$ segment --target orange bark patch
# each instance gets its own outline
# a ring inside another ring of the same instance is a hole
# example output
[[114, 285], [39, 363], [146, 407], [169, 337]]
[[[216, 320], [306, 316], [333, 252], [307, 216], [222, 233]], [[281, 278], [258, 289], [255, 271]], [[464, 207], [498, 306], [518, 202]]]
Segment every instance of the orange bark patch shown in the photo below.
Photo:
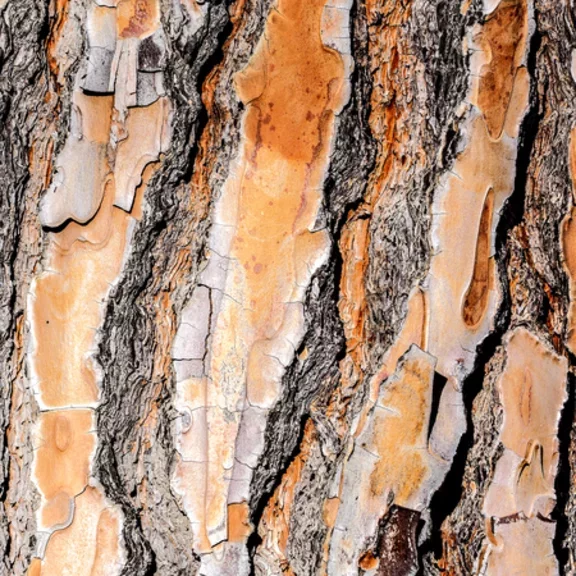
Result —
[[141, 38], [150, 34], [158, 27], [160, 15], [159, 11], [158, 0], [121, 0], [117, 8], [117, 24], [118, 36], [121, 38]]
[[207, 403], [215, 408], [207, 412], [208, 445], [207, 450], [205, 511], [189, 511], [189, 517], [205, 519], [208, 535], [213, 545], [225, 537], [230, 469], [234, 464], [236, 435], [251, 423], [242, 422], [242, 408], [248, 404], [266, 412], [279, 397], [283, 371], [294, 355], [294, 346], [301, 340], [304, 320], [302, 301], [311, 276], [327, 255], [329, 243], [326, 231], [312, 232], [322, 200], [322, 187], [334, 126], [334, 114], [341, 108], [345, 94], [344, 67], [340, 56], [323, 45], [320, 34], [321, 18], [325, 0], [281, 2], [271, 13], [266, 24], [266, 40], [260, 42], [246, 69], [235, 76], [236, 90], [247, 107], [243, 121], [244, 134], [240, 151], [215, 208], [214, 229], [211, 239], [212, 265], [222, 254], [227, 260], [227, 269], [214, 286], [223, 297], [218, 301], [207, 371], [211, 377]]
[[520, 327], [510, 334], [506, 341], [507, 362], [497, 384], [504, 411], [504, 417], [500, 440], [504, 449], [496, 464], [494, 475], [483, 502], [483, 512], [488, 526], [495, 526], [487, 532], [488, 574], [530, 573], [555, 574], [556, 563], [551, 544], [556, 524], [549, 519], [555, 502], [554, 481], [557, 469], [559, 444], [557, 434], [561, 410], [566, 399], [568, 361], [549, 350], [537, 337]]
[[355, 437], [359, 436], [363, 430], [369, 417], [372, 405], [377, 401], [382, 383], [394, 373], [400, 359], [409, 349], [414, 344], [424, 350], [426, 345], [427, 322], [426, 295], [420, 288], [416, 288], [411, 293], [408, 301], [406, 318], [397, 338], [386, 354], [382, 366], [370, 382], [370, 402], [365, 405], [358, 420], [354, 433]]
[[491, 269], [490, 264], [492, 219], [494, 200], [494, 193], [491, 188], [487, 194], [482, 212], [478, 233], [475, 258], [472, 278], [464, 299], [462, 314], [465, 323], [469, 326], [476, 326], [480, 321], [484, 315], [488, 304], [488, 295], [490, 287], [490, 283]]
[[371, 551], [366, 551], [361, 557], [359, 561], [359, 567], [363, 570], [367, 571], [372, 570], [376, 570], [379, 565], [379, 559], [375, 557]]
[[114, 569], [118, 564], [117, 560], [120, 555], [119, 537], [120, 527], [120, 523], [118, 518], [110, 509], [104, 509], [101, 514], [98, 520], [96, 535], [96, 549], [94, 561], [90, 576], [108, 576], [115, 571]]
[[557, 451], [557, 440], [556, 435], [560, 413], [566, 397], [567, 361], [545, 348], [537, 339], [525, 330], [518, 330], [511, 338], [507, 348], [508, 356], [506, 369], [499, 382], [504, 408], [504, 425], [501, 435], [501, 440], [504, 446], [512, 450], [522, 458], [527, 457], [531, 444], [537, 442], [544, 449], [543, 466], [548, 476]]
[[375, 495], [382, 495], [388, 490], [393, 491], [395, 504], [408, 507], [411, 496], [418, 491], [429, 472], [426, 459], [423, 454], [427, 447], [426, 440], [430, 416], [433, 370], [429, 362], [421, 359], [407, 359], [402, 366], [400, 377], [391, 380], [384, 390], [379, 402], [385, 409], [380, 418], [375, 414], [373, 441], [379, 458], [371, 475], [371, 492]]
[[[408, 350], [413, 343], [423, 350], [426, 348], [427, 322], [426, 293], [421, 288], [416, 288], [411, 293], [408, 301], [406, 318], [397, 338], [386, 354], [384, 362], [375, 379], [376, 389], [376, 393], [383, 381], [395, 372], [400, 359]], [[376, 398], [374, 395], [373, 399], [375, 402]]]
[[41, 576], [42, 566], [41, 561], [38, 559], [33, 559], [28, 570], [27, 575], [28, 576]]
[[[369, 240], [369, 219], [360, 219], [351, 221], [344, 227], [340, 242], [340, 250], [346, 257], [340, 283], [340, 290], [342, 295], [339, 301], [339, 311], [343, 322], [346, 335], [348, 353], [353, 356], [360, 352], [360, 347], [364, 339], [365, 305], [364, 299], [365, 295], [364, 281], [368, 262], [366, 256]], [[362, 361], [357, 357], [357, 362]]]
[[[482, 116], [474, 114], [470, 120], [468, 146], [459, 156], [445, 182], [439, 189], [434, 200], [432, 232], [436, 253], [432, 257], [429, 275], [428, 290], [429, 319], [428, 324], [428, 351], [438, 358], [438, 372], [447, 377], [454, 376], [472, 368], [475, 356], [474, 349], [490, 330], [499, 295], [490, 279], [494, 277], [493, 241], [497, 220], [488, 216], [498, 213], [513, 189], [515, 170], [514, 157], [516, 144], [507, 137], [495, 142], [489, 136]], [[449, 309], [461, 311], [454, 314], [445, 313]]]
[[490, 136], [496, 139], [501, 136], [513, 88], [517, 68], [520, 63], [518, 59], [522, 57], [525, 47], [525, 40], [528, 23], [527, 18], [527, 12], [524, 0], [502, 0], [499, 5], [483, 26], [481, 36], [481, 43], [485, 45], [491, 57], [490, 63], [483, 67], [479, 87], [478, 103], [483, 113]]
[[572, 180], [573, 206], [563, 221], [561, 238], [562, 244], [564, 263], [569, 278], [570, 292], [570, 301], [567, 325], [567, 346], [573, 354], [576, 352], [576, 207], [574, 207], [574, 200], [576, 197], [576, 127], [571, 132], [570, 138], [569, 155], [570, 174]]
[[169, 130], [167, 124], [170, 106], [167, 98], [161, 98], [149, 106], [131, 108], [126, 119], [125, 128], [127, 137], [118, 143], [114, 169], [114, 173], [116, 188], [115, 205], [130, 213], [133, 206], [135, 191], [146, 175], [145, 171], [147, 166], [157, 161], [161, 151], [167, 149]]
[[118, 567], [120, 527], [119, 519], [107, 508], [107, 504], [104, 498], [96, 488], [88, 487], [81, 495], [76, 498], [74, 520], [69, 527], [55, 532], [51, 535], [45, 556], [40, 568], [35, 567], [39, 576], [70, 576], [74, 575], [105, 576], [116, 572]]
[[441, 462], [428, 451], [428, 434], [432, 399], [435, 359], [413, 345], [407, 353], [393, 376], [383, 384], [378, 399], [362, 432], [354, 441], [354, 445], [345, 464], [340, 485], [340, 504], [335, 524], [330, 535], [331, 540], [327, 565], [327, 574], [355, 573], [367, 546], [378, 533], [380, 520], [386, 515], [391, 504], [417, 511], [425, 507], [437, 482], [437, 474]]
[[[110, 136], [111, 120], [113, 105], [113, 95], [106, 95], [94, 97], [85, 95], [82, 91], [75, 91], [73, 94], [73, 103], [77, 108], [78, 114], [81, 121], [81, 129], [82, 137], [94, 142], [105, 144], [109, 142]], [[84, 170], [93, 168], [84, 166]]]
[[[91, 5], [86, 24], [90, 48], [118, 49], [113, 64], [115, 77], [110, 84], [116, 95], [91, 96], [78, 88], [73, 93], [70, 133], [56, 163], [58, 170], [52, 187], [44, 197], [40, 218], [43, 224], [53, 229], [44, 255], [43, 270], [35, 279], [30, 292], [29, 319], [32, 333], [29, 361], [40, 407], [49, 409], [40, 413], [35, 441], [34, 478], [42, 498], [36, 519], [40, 538], [37, 552], [45, 557], [32, 563], [28, 574], [107, 576], [118, 573], [122, 560], [119, 516], [105, 499], [100, 490], [89, 485], [92, 460], [97, 441], [92, 409], [99, 401], [99, 384], [92, 358], [107, 296], [120, 273], [135, 220], [140, 217], [143, 192], [158, 157], [168, 144], [168, 100], [163, 98], [144, 109], [113, 111], [114, 102], [124, 104], [126, 91], [136, 90], [137, 42], [131, 41], [117, 46], [116, 32], [123, 39], [146, 37], [156, 31], [160, 22], [158, 0], [119, 0], [116, 7]], [[71, 64], [67, 44], [68, 1], [56, 0], [56, 19], [48, 45], [48, 58], [52, 72], [61, 76]], [[101, 62], [91, 51], [89, 68], [111, 64], [104, 57]], [[31, 165], [50, 157], [51, 150], [39, 157], [35, 145]], [[148, 417], [152, 420], [155, 413], [153, 404]], [[125, 211], [114, 206], [115, 199]], [[103, 87], [106, 91], [106, 82], [100, 78]]]
[[39, 447], [36, 453], [35, 466], [35, 475], [38, 480], [38, 485], [47, 503], [42, 519], [43, 524], [48, 527], [63, 523], [68, 519], [70, 501], [87, 486], [90, 469], [90, 458], [96, 446], [96, 439], [93, 431], [93, 410], [60, 410], [41, 413], [40, 420]]
[[244, 542], [251, 533], [253, 529], [249, 519], [249, 515], [250, 511], [247, 503], [243, 502], [243, 503], [230, 504], [228, 507], [228, 541], [233, 542]]
[[[98, 401], [99, 392], [90, 354], [94, 347], [96, 332], [101, 320], [101, 306], [111, 286], [118, 276], [126, 247], [126, 233], [131, 217], [119, 209], [101, 210], [86, 227], [73, 224], [62, 233], [63, 247], [57, 245], [58, 235], [49, 247], [47, 271], [37, 278], [32, 303], [33, 328], [35, 341], [32, 357], [41, 403], [47, 407], [58, 407], [70, 405], [92, 405]], [[95, 243], [74, 240], [75, 233], [80, 233], [84, 240], [92, 239]]]
[[[93, 218], [85, 226], [70, 220], [61, 230], [50, 234], [46, 255], [45, 271], [38, 276], [31, 292], [30, 311], [33, 339], [30, 361], [41, 407], [56, 409], [44, 412], [40, 416], [39, 443], [34, 466], [36, 484], [43, 497], [39, 513], [39, 529], [56, 530], [49, 538], [44, 559], [35, 570], [44, 575], [83, 574], [102, 576], [117, 572], [121, 560], [119, 519], [98, 490], [88, 486], [92, 456], [97, 442], [93, 421], [93, 411], [80, 408], [97, 405], [99, 398], [99, 385], [92, 359], [105, 301], [112, 285], [118, 278], [127, 249], [131, 226], [140, 215], [145, 184], [156, 165], [151, 165], [144, 175], [144, 183], [137, 187], [132, 214], [113, 206], [115, 193], [114, 178], [108, 175], [102, 202]], [[74, 96], [79, 126], [72, 126], [72, 130], [79, 129], [83, 136], [104, 145], [109, 139], [112, 97], [90, 97], [78, 92]]]
[[[260, 46], [247, 70], [236, 77], [237, 90], [244, 102], [249, 104], [245, 119], [246, 141], [244, 156], [243, 177], [239, 182], [241, 199], [239, 204], [237, 237], [243, 238], [243, 242], [234, 241], [232, 254], [246, 271], [241, 281], [254, 304], [249, 315], [250, 326], [260, 326], [260, 335], [271, 336], [276, 331], [285, 308], [283, 296], [292, 290], [301, 266], [305, 266], [308, 255], [322, 248], [322, 238], [307, 232], [314, 222], [321, 196], [313, 188], [322, 181], [324, 164], [332, 131], [333, 109], [337, 106], [343, 71], [341, 60], [335, 53], [324, 48], [319, 39], [319, 20], [324, 1], [311, 2], [282, 2], [278, 12], [274, 11], [269, 18], [266, 31], [268, 41]], [[291, 94], [290, 105], [282, 105], [287, 93]], [[311, 113], [314, 117], [313, 122], [306, 119]], [[257, 97], [255, 85], [259, 86]]]
[[492, 576], [508, 576], [512, 574], [520, 574], [549, 575], [558, 574], [558, 566], [552, 543], [555, 532], [555, 523], [547, 522], [536, 518], [528, 520], [520, 520], [507, 523], [502, 523], [496, 526], [495, 533], [499, 546], [490, 550], [486, 573]]

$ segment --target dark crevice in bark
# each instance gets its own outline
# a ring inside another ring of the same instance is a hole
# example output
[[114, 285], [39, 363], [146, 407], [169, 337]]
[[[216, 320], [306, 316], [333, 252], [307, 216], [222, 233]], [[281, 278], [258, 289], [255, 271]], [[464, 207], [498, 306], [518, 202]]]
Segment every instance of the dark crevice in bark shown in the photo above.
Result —
[[[531, 38], [527, 62], [527, 68], [530, 79], [530, 102], [529, 109], [523, 120], [519, 134], [519, 143], [513, 194], [508, 199], [500, 215], [496, 236], [496, 252], [498, 265], [499, 277], [506, 278], [509, 261], [509, 253], [507, 249], [508, 233], [521, 223], [524, 217], [525, 210], [526, 188], [528, 182], [529, 168], [536, 138], [543, 115], [541, 111], [541, 104], [538, 100], [538, 92], [536, 84], [536, 59], [541, 46], [542, 36], [536, 28]], [[502, 287], [504, 292], [505, 304], [502, 308], [509, 316], [511, 299], [508, 284], [504, 283]]]
[[[174, 43], [180, 60], [175, 63], [169, 61], [167, 73], [171, 78], [169, 89], [170, 98], [178, 110], [187, 116], [185, 120], [178, 122], [176, 117], [173, 123], [174, 133], [173, 140], [187, 148], [184, 162], [180, 162], [175, 175], [179, 182], [189, 182], [192, 178], [195, 161], [198, 154], [198, 144], [201, 136], [209, 121], [208, 113], [201, 99], [202, 88], [205, 81], [224, 59], [223, 47], [232, 32], [232, 25], [229, 18], [227, 7], [230, 2], [222, 0], [213, 3], [211, 9], [207, 12], [205, 25], [194, 36], [182, 45], [176, 39]], [[193, 118], [189, 119], [190, 111]], [[182, 70], [185, 65], [188, 69]]]
[[[172, 146], [162, 166], [149, 181], [146, 198], [151, 208], [138, 225], [133, 238], [130, 257], [122, 274], [122, 279], [109, 298], [97, 360], [103, 371], [102, 403], [98, 410], [99, 447], [94, 466], [108, 498], [120, 505], [124, 515], [124, 534], [127, 562], [122, 572], [124, 576], [145, 576], [159, 572], [169, 574], [182, 573], [181, 556], [192, 557], [164, 532], [171, 530], [169, 517], [166, 526], [155, 526], [157, 540], [163, 541], [165, 560], [174, 563], [163, 567], [145, 533], [141, 519], [149, 513], [137, 504], [138, 487], [130, 472], [142, 456], [128, 454], [132, 447], [141, 443], [137, 424], [146, 417], [155, 380], [153, 375], [155, 354], [153, 286], [158, 281], [154, 269], [159, 258], [169, 258], [169, 236], [181, 229], [179, 224], [174, 225], [179, 208], [176, 190], [189, 182], [198, 152], [197, 141], [210, 120], [197, 90], [223, 58], [222, 47], [231, 31], [227, 3], [217, 2], [211, 5], [203, 29], [179, 46], [180, 38], [173, 38], [174, 55], [166, 70], [167, 88], [175, 108], [174, 112]], [[166, 485], [156, 489], [164, 494], [165, 512], [182, 517], [168, 486], [169, 471], [164, 469], [162, 476]], [[165, 455], [173, 454], [175, 450], [171, 433], [155, 437]], [[171, 403], [171, 395], [161, 393], [155, 400], [160, 415], [167, 414], [166, 403]], [[126, 404], [131, 398], [133, 405], [127, 411]], [[204, 227], [197, 232], [203, 239]], [[147, 525], [156, 523], [151, 516]], [[171, 458], [166, 456], [166, 466]]]
[[[347, 354], [344, 329], [337, 305], [341, 297], [340, 286], [345, 265], [340, 247], [345, 224], [357, 216], [357, 208], [363, 203], [370, 175], [375, 165], [377, 145], [372, 135], [369, 125], [372, 80], [368, 60], [366, 11], [364, 2], [358, 2], [353, 5], [350, 18], [353, 23], [352, 52], [355, 62], [355, 68], [351, 79], [353, 96], [340, 117], [334, 150], [324, 188], [328, 225], [331, 232], [333, 248], [330, 258], [332, 264], [331, 283], [327, 290], [326, 307], [317, 311], [319, 319], [333, 316], [334, 327], [330, 339], [335, 340], [332, 355], [326, 357], [326, 362], [331, 363], [330, 370], [326, 370], [325, 383], [317, 392], [311, 416], [318, 433], [318, 439], [308, 465], [304, 468], [301, 481], [295, 493], [289, 533], [288, 556], [294, 559], [292, 566], [295, 573], [314, 574], [320, 569], [326, 526], [321, 519], [324, 502], [339, 465], [345, 455], [344, 449], [346, 438], [341, 437], [327, 413], [334, 400], [334, 393], [341, 385], [340, 363]], [[350, 410], [353, 399], [341, 398], [347, 404], [347, 419], [351, 420]]]
[[[299, 453], [302, 440], [303, 440], [306, 423], [309, 418], [309, 414], [305, 413], [300, 416], [299, 422], [294, 431], [295, 440], [292, 452], [283, 460], [281, 468], [274, 477], [274, 481], [269, 484], [266, 492], [260, 493], [256, 499], [258, 506], [251, 506], [251, 524], [256, 528], [260, 521], [269, 502], [287, 470]], [[255, 575], [254, 557], [258, 546], [262, 543], [262, 539], [256, 529], [250, 534], [247, 543], [247, 547], [251, 563], [251, 575]]]
[[429, 440], [435, 424], [442, 394], [448, 379], [444, 376], [437, 372], [434, 372], [432, 387], [432, 397], [430, 407], [430, 417], [428, 426], [427, 437]]
[[[463, 53], [462, 42], [468, 29], [480, 20], [482, 12], [482, 0], [473, 0], [464, 17], [460, 11], [460, 4], [445, 0], [440, 0], [433, 6], [427, 7], [427, 10], [414, 11], [412, 18], [416, 20], [414, 41], [420, 61], [426, 64], [425, 71], [429, 93], [434, 95], [430, 103], [431, 116], [436, 121], [430, 127], [432, 134], [428, 152], [432, 158], [439, 149], [439, 166], [434, 166], [432, 170], [435, 176], [452, 165], [457, 155], [462, 138], [459, 126], [461, 119], [455, 115], [456, 109], [465, 96], [469, 80], [469, 54]], [[421, 30], [428, 29], [432, 32], [429, 34], [421, 34]], [[435, 184], [435, 177], [430, 180]]]
[[[528, 70], [531, 80], [529, 109], [522, 122], [520, 130], [514, 189], [502, 209], [496, 231], [495, 250], [502, 300], [494, 320], [494, 329], [477, 348], [474, 370], [463, 380], [463, 399], [466, 415], [466, 430], [459, 442], [457, 450], [448, 473], [441, 486], [433, 496], [429, 508], [431, 525], [428, 531], [429, 536], [420, 544], [420, 559], [431, 553], [436, 560], [441, 559], [443, 549], [442, 524], [455, 510], [463, 494], [463, 480], [469, 452], [473, 445], [475, 433], [472, 412], [474, 402], [483, 387], [487, 363], [492, 359], [504, 336], [511, 325], [511, 297], [507, 277], [510, 254], [507, 245], [509, 233], [523, 221], [525, 208], [526, 188], [530, 162], [541, 119], [535, 81], [536, 59], [541, 43], [541, 35], [535, 30], [530, 42], [528, 58]], [[418, 574], [424, 575], [423, 564]]]
[[[128, 494], [126, 494], [122, 479], [119, 474], [117, 460], [111, 442], [101, 442], [102, 446], [99, 450], [98, 457], [100, 464], [100, 474], [99, 479], [105, 489], [107, 496], [121, 506], [124, 515], [123, 526], [124, 543], [127, 553], [127, 560], [122, 572], [124, 576], [136, 575], [149, 576], [151, 566], [155, 566], [155, 556], [150, 544], [144, 537], [140, 517], [137, 510], [132, 506]], [[106, 462], [106, 467], [101, 463]]]
[[[213, 70], [217, 69], [223, 61], [225, 56], [223, 49], [226, 42], [233, 32], [233, 24], [229, 19], [224, 25], [219, 33], [216, 41], [217, 49], [206, 57], [199, 70], [196, 85], [197, 94], [201, 95], [204, 81], [209, 77]], [[199, 110], [198, 115], [198, 128], [191, 138], [188, 154], [188, 159], [187, 168], [182, 176], [182, 180], [191, 182], [196, 158], [198, 156], [200, 137], [208, 123], [209, 119], [206, 108], [202, 105]], [[195, 58], [191, 58], [192, 63]], [[195, 137], [197, 133], [199, 137]]]
[[[332, 247], [328, 264], [318, 271], [312, 280], [305, 299], [306, 326], [310, 327], [296, 354], [307, 348], [312, 351], [304, 364], [296, 356], [284, 377], [284, 394], [270, 414], [266, 432], [266, 447], [255, 473], [251, 510], [252, 524], [257, 527], [267, 504], [282, 480], [285, 472], [300, 452], [306, 421], [311, 417], [310, 403], [318, 394], [324, 379], [335, 380], [328, 375], [336, 372], [340, 360], [345, 356], [346, 348], [343, 328], [337, 310], [340, 282], [343, 265], [342, 256], [338, 248], [343, 219], [339, 218], [339, 224], [331, 228]], [[252, 557], [261, 539], [253, 533], [248, 543], [249, 549]], [[329, 177], [325, 189], [328, 199], [335, 179]]]
[[[290, 464], [299, 452], [306, 422], [310, 417], [310, 404], [329, 375], [337, 370], [338, 358], [342, 356], [345, 346], [343, 331], [337, 312], [337, 302], [339, 282], [335, 275], [334, 257], [337, 250], [334, 243], [330, 263], [315, 275], [307, 292], [305, 310], [306, 322], [309, 329], [300, 348], [308, 348], [311, 352], [304, 364], [296, 357], [284, 376], [284, 393], [268, 417], [266, 432], [265, 448], [254, 474], [252, 485], [251, 515], [252, 523], [257, 527], [268, 502], [281, 481]], [[255, 536], [248, 543], [251, 556], [255, 553], [258, 542]], [[319, 291], [320, 297], [314, 296]]]
[[[570, 453], [571, 435], [574, 422], [574, 416], [576, 404], [576, 395], [575, 391], [576, 379], [573, 373], [568, 374], [567, 399], [562, 412], [558, 427], [559, 453], [558, 471], [555, 481], [556, 503], [551, 518], [557, 522], [555, 536], [553, 540], [553, 548], [559, 564], [561, 575], [566, 575], [569, 559], [569, 550], [565, 545], [565, 539], [569, 532], [569, 523], [566, 512], [570, 495], [572, 471], [570, 463]], [[576, 366], [576, 357], [570, 353], [570, 367]]]

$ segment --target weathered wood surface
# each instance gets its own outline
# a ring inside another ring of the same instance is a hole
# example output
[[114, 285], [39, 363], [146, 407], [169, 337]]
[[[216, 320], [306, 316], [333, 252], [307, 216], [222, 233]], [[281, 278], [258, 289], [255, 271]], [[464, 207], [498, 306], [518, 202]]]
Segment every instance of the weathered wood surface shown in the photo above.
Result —
[[207, 575], [545, 575], [576, 574], [576, 439], [574, 381], [576, 339], [576, 5], [567, 0], [0, 0], [0, 372], [0, 576]]

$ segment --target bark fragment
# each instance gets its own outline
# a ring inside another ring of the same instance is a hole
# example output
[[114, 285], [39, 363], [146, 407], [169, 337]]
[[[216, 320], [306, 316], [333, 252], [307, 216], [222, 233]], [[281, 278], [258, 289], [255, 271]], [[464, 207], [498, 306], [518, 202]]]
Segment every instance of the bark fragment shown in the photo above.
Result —
[[[207, 555], [219, 546], [223, 551], [203, 558], [206, 573], [225, 570], [246, 573], [247, 553], [229, 557], [225, 543], [237, 528], [230, 523], [228, 509], [249, 504], [251, 476], [261, 454], [268, 412], [280, 398], [282, 377], [303, 337], [304, 320], [303, 299], [312, 275], [328, 257], [329, 241], [327, 233], [316, 226], [327, 157], [333, 132], [334, 114], [340, 111], [346, 99], [346, 78], [342, 58], [317, 39], [322, 29], [323, 1], [304, 6], [281, 4], [270, 14], [264, 33], [267, 42], [261, 41], [247, 67], [236, 75], [236, 92], [247, 107], [243, 121], [243, 138], [237, 157], [214, 210], [213, 225], [208, 245], [211, 253], [186, 313], [193, 317], [209, 308], [209, 323], [180, 325], [179, 340], [191, 343], [188, 370], [188, 379], [179, 383], [181, 402], [176, 405], [196, 423], [194, 429], [187, 427], [188, 443], [180, 441], [182, 464], [177, 469], [175, 487], [185, 500], [187, 515], [196, 527], [195, 550]], [[278, 105], [285, 90], [299, 94], [289, 114]], [[294, 58], [294, 45], [304, 46], [299, 58]], [[300, 83], [307, 84], [304, 93], [296, 90]]]
[[505, 574], [510, 570], [525, 571], [536, 561], [540, 573], [558, 573], [558, 566], [552, 550], [553, 523], [550, 517], [555, 501], [554, 483], [558, 458], [558, 425], [562, 408], [566, 398], [567, 361], [546, 349], [540, 341], [524, 329], [518, 329], [509, 335], [506, 344], [506, 367], [497, 384], [503, 408], [503, 424], [498, 438], [504, 449], [496, 464], [493, 478], [488, 488], [483, 505], [483, 512], [487, 520], [487, 552], [481, 556], [479, 570], [486, 561], [488, 573]]

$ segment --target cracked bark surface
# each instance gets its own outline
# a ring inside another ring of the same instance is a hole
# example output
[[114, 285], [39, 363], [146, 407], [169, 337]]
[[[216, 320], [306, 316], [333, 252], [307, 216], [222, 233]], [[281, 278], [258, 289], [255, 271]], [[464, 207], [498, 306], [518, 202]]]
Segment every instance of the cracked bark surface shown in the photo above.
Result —
[[304, 575], [352, 576], [576, 574], [576, 439], [574, 377], [576, 346], [576, 6], [567, 0], [0, 0], [0, 327], [0, 575]]

